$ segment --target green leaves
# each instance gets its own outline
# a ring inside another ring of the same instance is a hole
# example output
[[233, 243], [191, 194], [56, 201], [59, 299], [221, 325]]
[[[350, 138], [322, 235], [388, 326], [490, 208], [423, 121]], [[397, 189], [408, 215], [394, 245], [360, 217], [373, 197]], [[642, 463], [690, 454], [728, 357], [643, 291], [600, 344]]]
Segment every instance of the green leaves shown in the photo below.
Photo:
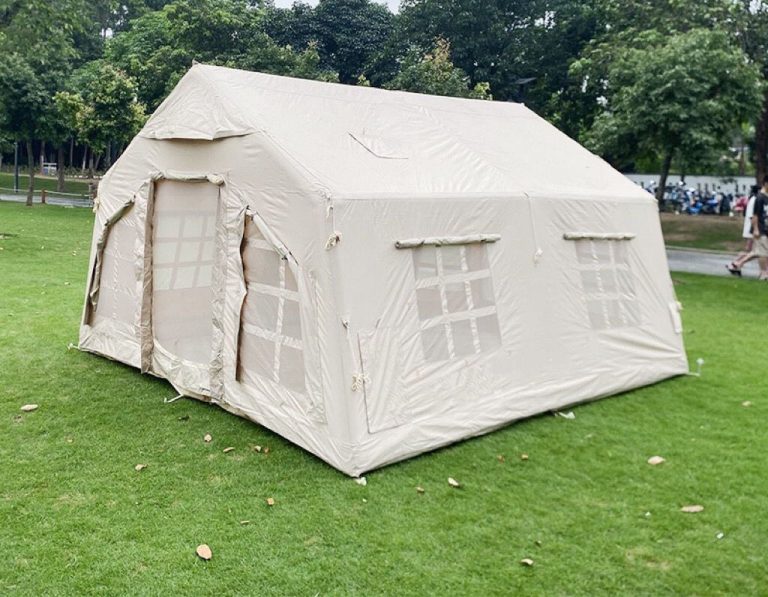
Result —
[[407, 55], [401, 66], [400, 72], [385, 86], [389, 89], [397, 89], [421, 93], [479, 99], [491, 99], [489, 83], [479, 83], [472, 88], [469, 78], [463, 70], [454, 66], [450, 58], [450, 43], [444, 39], [437, 38], [434, 49], [421, 56], [414, 50]]
[[712, 151], [726, 148], [732, 131], [737, 130], [741, 122], [756, 116], [760, 107], [759, 73], [755, 67], [748, 64], [747, 58], [726, 33], [704, 29], [692, 29], [672, 36], [663, 36], [655, 32], [646, 32], [638, 37], [633, 45], [621, 47], [612, 46], [613, 59], [594, 70], [595, 64], [583, 61], [574, 72], [587, 73], [592, 69], [594, 76], [601, 76], [604, 108], [584, 138], [588, 146], [616, 162], [642, 157], [673, 153], [690, 165], [699, 157], [709, 156]]

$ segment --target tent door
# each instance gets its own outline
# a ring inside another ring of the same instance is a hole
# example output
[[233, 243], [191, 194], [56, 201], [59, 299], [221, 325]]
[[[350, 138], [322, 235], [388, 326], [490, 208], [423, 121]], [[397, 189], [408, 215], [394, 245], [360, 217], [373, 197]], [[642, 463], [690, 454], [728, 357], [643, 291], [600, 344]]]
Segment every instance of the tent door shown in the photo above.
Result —
[[368, 429], [371, 434], [402, 425], [406, 420], [403, 380], [403, 343], [399, 330], [392, 328], [380, 328], [374, 331], [358, 333], [363, 385]]
[[213, 325], [213, 278], [214, 274], [219, 187], [211, 183], [162, 180], [156, 183], [152, 227], [152, 326], [154, 344], [159, 347], [173, 359], [194, 366], [199, 365], [207, 369], [212, 359]]

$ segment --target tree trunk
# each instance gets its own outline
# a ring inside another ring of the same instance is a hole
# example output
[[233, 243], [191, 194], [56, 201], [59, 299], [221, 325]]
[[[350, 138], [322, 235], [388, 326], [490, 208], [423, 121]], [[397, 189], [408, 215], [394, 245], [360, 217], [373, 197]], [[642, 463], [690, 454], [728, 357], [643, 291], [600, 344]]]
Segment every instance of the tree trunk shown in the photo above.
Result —
[[674, 150], [672, 149], [668, 149], [663, 160], [659, 183], [656, 193], [656, 197], [659, 207], [663, 205], [664, 194], [667, 180], [671, 166]]
[[112, 143], [111, 141], [107, 143], [107, 148], [106, 148], [104, 168], [107, 170], [111, 167], [112, 161]]
[[88, 178], [92, 180], [94, 177], [95, 164], [94, 163], [94, 155], [92, 150], [91, 152], [89, 161], [88, 172]]
[[81, 171], [81, 175], [85, 174], [86, 169], [88, 152], [88, 146], [86, 145], [83, 150], [83, 157]]
[[768, 170], [768, 90], [765, 91], [763, 107], [759, 118], [755, 128], [755, 154], [756, 176], [756, 181], [758, 185], [762, 185], [762, 181]]
[[29, 175], [29, 182], [26, 202], [26, 206], [32, 206], [33, 202], [34, 184], [35, 172], [34, 155], [33, 142], [31, 139], [26, 141], [27, 147], [27, 152]]
[[74, 158], [74, 138], [73, 136], [70, 140], [69, 153], [69, 159], [68, 166], [69, 168], [73, 168]]
[[45, 156], [45, 141], [41, 141], [40, 150], [40, 174], [41, 176], [45, 174], [44, 170]]
[[65, 153], [66, 149], [65, 142], [62, 142], [59, 146], [58, 150], [57, 167], [57, 191], [61, 192], [65, 192], [65, 180], [64, 171], [65, 173], [64, 165]]

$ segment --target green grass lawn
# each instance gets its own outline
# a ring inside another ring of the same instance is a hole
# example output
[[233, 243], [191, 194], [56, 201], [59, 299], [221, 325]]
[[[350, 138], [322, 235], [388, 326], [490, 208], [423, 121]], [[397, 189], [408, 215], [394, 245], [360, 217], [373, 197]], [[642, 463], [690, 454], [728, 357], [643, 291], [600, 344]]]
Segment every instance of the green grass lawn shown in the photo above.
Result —
[[[81, 180], [66, 179], [65, 184], [65, 192], [67, 193], [88, 195], [88, 182]], [[39, 191], [44, 190], [56, 193], [57, 181], [55, 177], [42, 177], [38, 175], [35, 178], [35, 190]], [[14, 177], [13, 173], [0, 172], [0, 189], [14, 189]], [[27, 175], [20, 175], [19, 180], [19, 187], [20, 191], [25, 193], [29, 183]], [[1, 193], [8, 191], [0, 191]]]
[[730, 217], [726, 216], [673, 214], [674, 213], [661, 213], [661, 223], [664, 236], [667, 246], [720, 251], [735, 253], [742, 249], [744, 242], [742, 236], [743, 216]]
[[[365, 488], [267, 430], [203, 403], [184, 400], [167, 406], [162, 399], [176, 394], [168, 384], [106, 359], [66, 348], [76, 341], [84, 289], [92, 214], [86, 210], [0, 204], [0, 552], [0, 594], [39, 595], [133, 594], [258, 595], [392, 594], [553, 595], [764, 595], [768, 587], [767, 432], [768, 400], [765, 378], [765, 283], [675, 274], [684, 312], [688, 357], [706, 359], [703, 377], [682, 377], [615, 398], [575, 407], [576, 420], [543, 416], [368, 474]], [[207, 563], [195, 557], [195, 547], [203, 542], [211, 546], [214, 558]], [[688, 503], [705, 506], [699, 515], [679, 512]], [[41, 405], [35, 413], [22, 414], [18, 409], [27, 402]], [[652, 468], [645, 460], [656, 454], [668, 462]], [[464, 484], [458, 491], [446, 485], [449, 475]], [[529, 556], [536, 563], [530, 569], [518, 563]], [[256, 453], [254, 444], [271, 448]]]

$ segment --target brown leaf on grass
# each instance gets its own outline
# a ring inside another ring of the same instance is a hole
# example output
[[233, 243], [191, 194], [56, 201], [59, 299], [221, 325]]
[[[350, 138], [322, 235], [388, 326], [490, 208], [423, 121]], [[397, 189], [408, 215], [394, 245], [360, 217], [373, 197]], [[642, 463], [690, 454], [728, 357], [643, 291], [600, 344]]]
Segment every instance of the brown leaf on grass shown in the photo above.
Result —
[[500, 463], [504, 463], [505, 462], [505, 458], [504, 455], [500, 454], [496, 457]]
[[689, 505], [681, 508], [681, 511], [687, 513], [698, 513], [703, 511], [704, 507], [701, 505]]
[[223, 448], [223, 453], [228, 453], [233, 451], [236, 449], [233, 447], [228, 447], [224, 449]]
[[262, 451], [262, 447], [259, 445], [256, 445], [252, 446], [253, 451], [257, 452], [261, 452]]
[[137, 472], [140, 472], [146, 468], [147, 468], [148, 465], [146, 464], [138, 464], [134, 467]]
[[212, 552], [210, 548], [207, 544], [202, 544], [197, 547], [196, 552], [198, 556], [202, 559], [207, 561], [212, 558]]
[[524, 566], [530, 567], [534, 565], [534, 561], [530, 558], [524, 558], [520, 560], [520, 564]]
[[752, 402], [748, 400], [743, 402], [740, 404], [744, 407], [748, 407], [752, 406]]
[[458, 481], [451, 477], [450, 476], [447, 480], [447, 481], [450, 486], [454, 488], [461, 488], [461, 484]]
[[425, 489], [423, 487], [419, 486], [418, 485], [415, 489], [418, 494], [422, 494], [425, 493]]
[[271, 497], [266, 499], [266, 502], [268, 506], [274, 506], [275, 504], [275, 499]]
[[23, 421], [23, 416], [21, 415], [16, 415], [13, 417], [13, 421], [16, 423]]
[[520, 455], [520, 459], [523, 461], [525, 461], [529, 460], [529, 456], [527, 453], [523, 453]]
[[19, 409], [23, 412], [31, 412], [37, 410], [40, 406], [36, 404], [26, 404], [28, 405], [24, 405]]
[[210, 434], [206, 434], [203, 439], [205, 443], [209, 443], [212, 441], [212, 437]]
[[249, 520], [242, 520], [238, 523], [243, 526], [249, 525], [251, 521]]
[[654, 466], [664, 463], [666, 461], [663, 457], [659, 456], [651, 456], [647, 461], [648, 464]]
[[263, 449], [263, 453], [265, 454], [269, 454], [270, 452], [270, 448], [268, 447], [264, 447]]

